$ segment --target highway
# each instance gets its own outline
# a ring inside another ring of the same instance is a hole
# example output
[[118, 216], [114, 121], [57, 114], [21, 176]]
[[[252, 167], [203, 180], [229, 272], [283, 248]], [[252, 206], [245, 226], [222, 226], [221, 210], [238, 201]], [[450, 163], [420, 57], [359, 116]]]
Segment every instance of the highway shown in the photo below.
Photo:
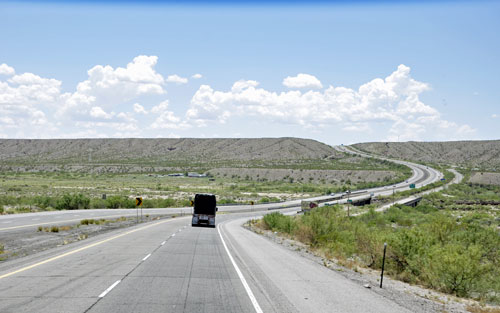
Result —
[[[103, 218], [108, 219], [118, 218], [123, 216], [130, 217], [135, 217], [137, 213], [135, 209], [97, 209], [95, 210], [82, 210], [58, 211], [4, 215], [0, 215], [0, 236], [2, 232], [13, 232], [20, 233], [35, 229], [39, 226], [48, 226], [55, 225], [59, 226], [77, 224], [83, 219], [99, 219]], [[415, 184], [417, 188], [437, 181], [443, 177], [442, 173], [430, 167], [405, 161], [395, 160], [380, 158], [381, 159], [388, 160], [408, 166], [412, 169], [412, 177], [405, 181], [397, 184], [383, 187], [379, 187], [356, 191], [350, 198], [354, 200], [365, 197], [371, 194], [375, 195], [390, 195], [397, 191], [410, 190], [409, 184]], [[301, 200], [292, 200], [278, 203], [247, 205], [235, 205], [219, 206], [219, 212], [242, 212], [263, 211], [295, 207], [300, 207]], [[187, 207], [182, 208], [167, 208], [143, 209], [143, 214], [156, 215], [164, 215], [175, 214], [186, 215], [191, 214], [193, 208]], [[343, 152], [357, 154], [367, 157], [373, 157], [364, 153], [342, 146], [337, 146], [336, 149]], [[304, 200], [316, 201], [317, 200], [325, 201], [332, 197], [327, 195], [305, 199]], [[345, 196], [342, 200], [327, 202], [332, 204], [337, 203], [346, 203], [347, 199]]]
[[189, 227], [189, 218], [166, 219], [99, 236], [44, 253], [0, 265], [0, 312], [225, 312], [409, 312], [404, 308], [324, 267], [308, 260], [257, 235], [244, 229], [240, 226], [252, 213], [218, 216], [218, 229]]
[[[295, 204], [300, 204], [300, 199], [286, 203], [267, 205], [220, 207], [220, 211], [233, 212], [217, 216], [217, 229], [190, 227], [190, 216], [158, 220], [114, 231], [28, 256], [0, 263], [0, 312], [135, 312], [262, 312], [412, 312], [411, 306], [391, 300], [346, 278], [340, 274], [277, 244], [242, 227], [245, 221], [269, 212], [268, 208], [278, 208], [284, 205], [292, 207], [279, 210], [290, 215], [296, 212]], [[135, 210], [89, 210], [83, 211], [49, 212], [0, 217], [0, 227], [3, 232], [22, 232], [42, 223], [71, 223], [76, 220], [129, 213], [135, 217]], [[410, 183], [426, 184], [439, 179], [439, 172], [412, 163], [413, 177], [393, 188], [407, 188]], [[149, 209], [144, 211], [150, 214], [166, 214], [190, 209]], [[364, 192], [379, 194], [392, 193], [392, 189], [374, 188]]]

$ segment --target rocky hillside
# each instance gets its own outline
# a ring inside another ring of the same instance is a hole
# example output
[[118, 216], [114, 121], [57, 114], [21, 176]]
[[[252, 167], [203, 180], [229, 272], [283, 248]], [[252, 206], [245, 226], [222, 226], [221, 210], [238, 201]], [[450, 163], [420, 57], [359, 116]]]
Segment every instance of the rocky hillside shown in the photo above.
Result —
[[427, 162], [453, 164], [463, 166], [477, 167], [486, 170], [500, 171], [500, 140], [492, 140], [490, 141], [462, 141], [440, 142], [390, 142], [362, 143], [353, 145], [354, 147], [364, 151], [380, 155], [396, 158]]
[[142, 164], [153, 162], [159, 162], [182, 163], [186, 162], [204, 163], [208, 161], [243, 161], [260, 160], [258, 161], [320, 159], [341, 157], [341, 155], [328, 145], [313, 140], [296, 138], [229, 139], [191, 139], [54, 139], [40, 140], [18, 139], [0, 139], [0, 165], [21, 164], [35, 165], [40, 164], [63, 164], [72, 165], [79, 164], [83, 165], [104, 163], [123, 164], [131, 163]]

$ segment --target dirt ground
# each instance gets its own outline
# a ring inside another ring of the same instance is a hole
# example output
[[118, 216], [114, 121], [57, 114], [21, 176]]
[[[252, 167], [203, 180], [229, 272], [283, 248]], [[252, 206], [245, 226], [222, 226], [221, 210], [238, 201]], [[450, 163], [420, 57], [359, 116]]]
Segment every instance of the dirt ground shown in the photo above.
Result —
[[241, 178], [241, 179], [248, 178], [253, 180], [280, 181], [292, 178], [296, 181], [305, 183], [308, 182], [314, 183], [323, 181], [324, 183], [339, 184], [349, 180], [354, 184], [361, 182], [374, 182], [393, 179], [398, 176], [396, 172], [384, 170], [379, 171], [361, 170], [327, 170], [273, 169], [243, 168], [214, 168], [208, 172], [216, 177]]
[[[42, 227], [40, 231], [37, 226], [27, 229], [21, 229], [15, 232], [2, 233], [0, 237], [0, 244], [4, 244], [4, 253], [0, 255], [0, 261], [9, 260], [22, 257], [74, 242], [86, 239], [110, 231], [135, 225], [137, 221], [135, 217], [124, 218], [108, 220], [108, 223], [93, 224], [83, 225], [84, 224], [58, 226], [58, 232], [51, 231], [52, 227]], [[143, 223], [154, 220], [173, 217], [169, 215], [160, 216], [156, 215], [154, 216], [144, 216], [142, 221]]]
[[476, 172], [471, 175], [469, 182], [474, 183], [488, 185], [499, 185], [500, 187], [500, 173], [482, 172]]

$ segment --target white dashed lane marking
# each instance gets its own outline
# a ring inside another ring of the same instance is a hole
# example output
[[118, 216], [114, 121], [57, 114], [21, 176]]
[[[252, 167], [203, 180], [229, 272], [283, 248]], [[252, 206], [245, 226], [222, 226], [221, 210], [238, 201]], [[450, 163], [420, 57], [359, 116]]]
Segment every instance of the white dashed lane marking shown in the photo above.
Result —
[[103, 292], [99, 295], [99, 298], [103, 298], [105, 296], [115, 287], [122, 281], [120, 280], [118, 280], [109, 287]]

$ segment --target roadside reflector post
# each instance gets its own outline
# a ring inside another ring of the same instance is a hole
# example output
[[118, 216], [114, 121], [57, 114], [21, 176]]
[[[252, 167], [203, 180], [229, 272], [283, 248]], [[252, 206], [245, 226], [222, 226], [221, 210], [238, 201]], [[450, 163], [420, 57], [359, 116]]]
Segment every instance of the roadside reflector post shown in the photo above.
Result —
[[380, 288], [382, 288], [383, 281], [383, 277], [385, 264], [386, 253], [387, 243], [384, 243], [384, 248], [383, 255], [382, 266], [381, 275], [380, 284]]

